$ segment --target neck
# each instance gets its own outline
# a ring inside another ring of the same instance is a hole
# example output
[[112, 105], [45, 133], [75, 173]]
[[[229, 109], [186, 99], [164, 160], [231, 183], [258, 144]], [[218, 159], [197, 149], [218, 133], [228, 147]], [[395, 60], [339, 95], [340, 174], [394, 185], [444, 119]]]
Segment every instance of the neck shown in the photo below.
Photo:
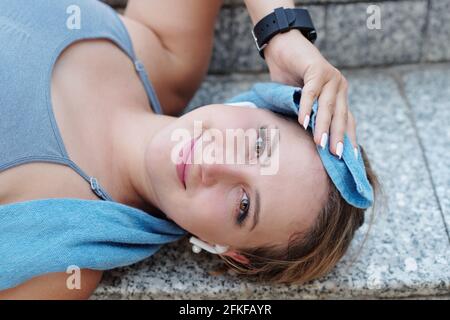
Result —
[[146, 171], [145, 160], [145, 152], [150, 142], [158, 131], [176, 119], [175, 117], [154, 114], [151, 110], [131, 109], [120, 113], [115, 118], [110, 129], [112, 134], [109, 157], [111, 172], [112, 186], [111, 195], [115, 201], [146, 211], [154, 211], [160, 208], [159, 202], [153, 186]]

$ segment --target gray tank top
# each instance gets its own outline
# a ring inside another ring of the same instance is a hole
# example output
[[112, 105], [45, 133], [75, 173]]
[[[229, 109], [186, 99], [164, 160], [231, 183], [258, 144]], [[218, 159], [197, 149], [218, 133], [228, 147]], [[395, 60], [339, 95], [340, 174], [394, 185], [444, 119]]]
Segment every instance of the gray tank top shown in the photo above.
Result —
[[[114, 201], [94, 176], [89, 176], [75, 163], [69, 158], [53, 112], [50, 92], [52, 71], [56, 61], [65, 48], [77, 41], [88, 39], [109, 39], [125, 52], [133, 62], [147, 93], [149, 101], [155, 113], [162, 114], [159, 101], [143, 65], [136, 57], [130, 37], [125, 26], [112, 8], [96, 0], [0, 0], [0, 172], [19, 165], [34, 162], [49, 162], [71, 167], [89, 183], [94, 193], [102, 200]], [[79, 14], [79, 28], [69, 20], [73, 14]]]

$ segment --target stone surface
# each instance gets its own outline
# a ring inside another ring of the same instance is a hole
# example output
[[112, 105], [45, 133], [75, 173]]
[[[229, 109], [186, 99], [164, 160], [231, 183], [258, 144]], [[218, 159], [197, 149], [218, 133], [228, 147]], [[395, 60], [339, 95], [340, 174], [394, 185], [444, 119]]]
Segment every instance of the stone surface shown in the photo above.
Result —
[[[309, 9], [318, 33], [316, 45], [325, 57], [335, 66], [344, 67], [369, 66], [412, 63], [422, 61], [445, 61], [450, 59], [450, 0], [415, 0], [391, 1], [381, 0], [374, 2], [358, 0], [294, 0], [297, 6]], [[252, 24], [243, 0], [225, 0], [215, 29], [216, 39], [209, 72], [219, 74], [237, 72], [252, 72], [267, 71], [267, 67], [256, 51], [250, 31]], [[366, 23], [369, 16], [367, 10], [370, 5], [377, 5], [381, 11], [381, 29], [370, 30]], [[117, 8], [123, 8], [126, 4], [127, 0], [101, 0]]]
[[[243, 72], [249, 71], [256, 72], [267, 71], [267, 67], [265, 62], [260, 56], [257, 50], [251, 33], [252, 27], [252, 23], [249, 15], [247, 11], [242, 5], [238, 7], [228, 8], [222, 9], [215, 27], [215, 40], [212, 59], [208, 73], [222, 73]], [[315, 44], [319, 49], [322, 48], [325, 40], [325, 8], [320, 6], [305, 6], [309, 11], [314, 22], [318, 34], [318, 38]]]
[[[394, 80], [383, 70], [343, 71], [350, 83], [350, 106], [356, 118], [359, 143], [364, 147], [381, 182], [384, 192], [376, 207], [376, 218], [370, 229], [369, 236], [360, 254], [356, 255], [368, 230], [371, 210], [367, 212], [366, 222], [357, 233], [349, 251], [331, 274], [303, 286], [267, 285], [242, 280], [230, 274], [214, 276], [208, 274], [219, 262], [216, 257], [203, 253], [196, 255], [192, 253], [186, 239], [165, 247], [152, 257], [135, 265], [107, 272], [93, 299], [117, 298], [124, 299], [177, 299], [270, 298], [283, 299], [314, 298], [376, 298], [450, 295], [450, 244], [437, 200], [433, 192], [432, 181], [411, 120], [409, 108], [403, 99]], [[242, 90], [249, 88], [253, 82], [267, 79], [267, 74], [256, 77], [252, 76], [210, 76], [192, 102], [190, 106], [218, 103]], [[414, 76], [410, 75], [408, 92], [421, 91], [413, 85]], [[449, 142], [450, 138], [443, 136], [444, 141]]]
[[[322, 4], [333, 3], [346, 3], [359, 2], [362, 0], [295, 0], [296, 5], [300, 5], [312, 3], [318, 3]], [[244, 0], [223, 0], [224, 7], [225, 6], [240, 6], [245, 5], [245, 4]], [[110, 5], [118, 7], [125, 7], [127, 2], [127, 0], [101, 0], [103, 1], [110, 4]]]
[[431, 0], [431, 4], [430, 9], [426, 34], [424, 41], [425, 44], [423, 48], [423, 59], [426, 61], [435, 61], [450, 60], [450, 0]]
[[189, 111], [196, 107], [214, 103], [221, 103], [235, 95], [236, 95], [243, 91], [250, 89], [253, 83], [257, 81], [270, 81], [270, 76], [266, 73], [253, 75], [232, 74], [225, 76], [212, 75], [208, 76], [207, 81], [204, 82], [201, 88], [192, 99], [185, 111]]
[[332, 64], [339, 66], [365, 66], [387, 64], [415, 62], [420, 60], [422, 33], [426, 20], [426, 1], [392, 1], [394, 2], [370, 3], [380, 6], [381, 29], [368, 29], [366, 20], [369, 16], [366, 12], [369, 3], [339, 4], [327, 6], [326, 38], [326, 44], [322, 53], [327, 57]]
[[232, 23], [233, 21], [232, 16], [235, 12], [235, 10], [231, 8], [223, 8], [220, 12], [217, 20], [215, 26], [215, 30], [213, 50], [212, 56], [209, 67], [209, 73], [221, 73], [231, 69], [232, 67], [233, 54], [232, 45], [234, 36]]
[[439, 201], [442, 212], [447, 226], [447, 230], [450, 230], [450, 65], [442, 66], [438, 65], [427, 69], [408, 72], [404, 76], [405, 88], [405, 92], [412, 110], [421, 142], [421, 146], [424, 150], [427, 161], [427, 165], [431, 173], [433, 181], [433, 186]]

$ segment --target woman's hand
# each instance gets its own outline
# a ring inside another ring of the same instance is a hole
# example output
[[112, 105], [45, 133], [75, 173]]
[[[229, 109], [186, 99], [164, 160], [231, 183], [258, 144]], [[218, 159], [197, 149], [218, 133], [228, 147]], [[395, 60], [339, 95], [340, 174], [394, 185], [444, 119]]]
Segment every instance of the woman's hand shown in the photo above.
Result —
[[300, 104], [299, 123], [306, 129], [309, 122], [313, 102], [317, 97], [319, 105], [314, 135], [314, 142], [324, 148], [330, 136], [330, 151], [341, 158], [343, 149], [343, 138], [346, 131], [354, 147], [357, 147], [356, 134], [356, 125], [353, 117], [348, 108], [348, 84], [341, 72], [329, 63], [312, 43], [302, 35], [300, 31], [294, 29], [288, 32], [277, 35], [269, 41], [268, 45], [264, 50], [265, 58], [270, 72], [271, 80], [277, 82], [295, 86], [303, 86]]

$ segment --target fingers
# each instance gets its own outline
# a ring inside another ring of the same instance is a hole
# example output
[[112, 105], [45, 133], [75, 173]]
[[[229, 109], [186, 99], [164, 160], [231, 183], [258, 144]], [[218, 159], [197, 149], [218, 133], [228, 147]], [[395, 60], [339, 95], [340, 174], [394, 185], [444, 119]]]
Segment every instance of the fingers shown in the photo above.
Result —
[[357, 156], [356, 125], [353, 115], [349, 112], [348, 103], [348, 85], [347, 81], [344, 77], [337, 69], [333, 68], [326, 71], [322, 69], [316, 69], [314, 73], [311, 68], [309, 79], [304, 86], [302, 92], [300, 102], [300, 111], [298, 117], [299, 122], [306, 130], [309, 123], [311, 111], [314, 101], [318, 98], [318, 107], [314, 133], [314, 139], [315, 143], [324, 149], [329, 141], [329, 150], [340, 159], [342, 158], [344, 146], [344, 135], [347, 134], [355, 151], [355, 156]]
[[354, 154], [357, 159], [358, 156], [356, 133], [356, 122], [352, 113], [349, 110], [348, 115], [347, 134], [351, 142], [354, 149]]
[[344, 134], [347, 130], [348, 115], [347, 86], [347, 81], [343, 78], [340, 82], [339, 90], [337, 94], [335, 111], [332, 117], [331, 125], [330, 130], [330, 151], [341, 159], [343, 151]]
[[339, 85], [338, 81], [334, 80], [327, 83], [323, 88], [318, 101], [319, 105], [317, 114], [315, 127], [314, 134], [314, 140], [316, 144], [321, 146], [323, 150], [326, 146], [329, 136], [329, 130], [333, 114], [335, 110], [336, 100], [336, 96], [338, 89]]
[[348, 117], [347, 130], [346, 132], [351, 142], [353, 147], [357, 147], [356, 130], [356, 123], [353, 115], [349, 110], [348, 113]]
[[312, 106], [314, 101], [318, 96], [321, 90], [322, 86], [321, 80], [317, 79], [307, 82], [303, 88], [300, 101], [300, 111], [298, 117], [299, 122], [306, 130], [309, 123]]

